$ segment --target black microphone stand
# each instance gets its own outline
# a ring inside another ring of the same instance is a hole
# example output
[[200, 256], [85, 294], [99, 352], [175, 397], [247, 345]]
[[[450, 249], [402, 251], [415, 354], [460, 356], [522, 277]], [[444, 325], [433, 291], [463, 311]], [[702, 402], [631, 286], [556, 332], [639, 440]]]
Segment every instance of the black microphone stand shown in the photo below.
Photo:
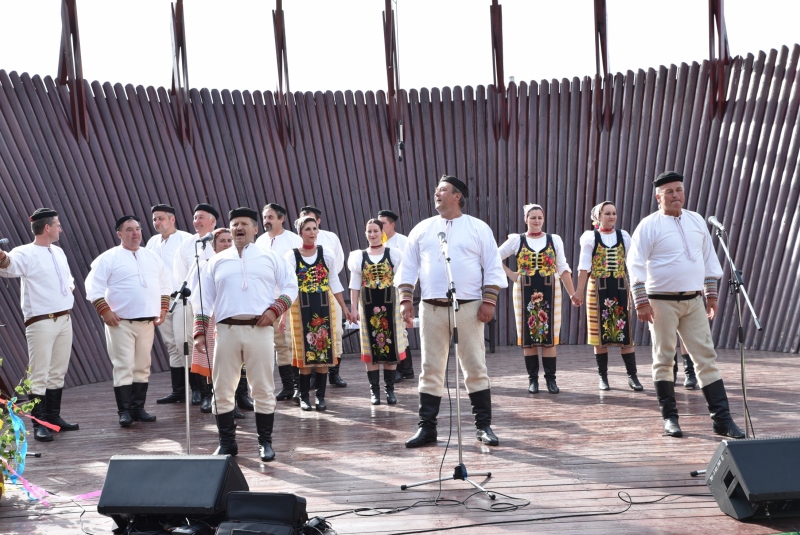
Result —
[[188, 311], [188, 298], [191, 294], [191, 290], [187, 287], [188, 281], [188, 275], [187, 280], [183, 281], [181, 288], [173, 294], [174, 300], [170, 306], [169, 313], [173, 313], [175, 307], [180, 299], [183, 309], [183, 316], [184, 336], [183, 347], [185, 388], [186, 430], [186, 455], [190, 455], [191, 442], [190, 429], [190, 418], [191, 390], [189, 387], [189, 377], [191, 363], [191, 359], [189, 349], [189, 329], [187, 329]]
[[740, 353], [740, 359], [745, 425], [745, 432], [746, 438], [750, 438], [752, 433], [750, 422], [750, 416], [747, 402], [746, 383], [745, 354], [745, 339], [744, 332], [741, 299], [743, 295], [748, 306], [754, 322], [758, 331], [762, 331], [762, 326], [756, 314], [745, 287], [742, 272], [736, 269], [736, 267], [723, 238], [724, 230], [715, 224], [716, 234], [728, 260], [731, 272], [731, 277], [729, 281], [731, 294], [736, 296], [738, 327], [738, 341]]
[[[468, 472], [463, 460], [460, 394], [459, 354], [458, 345], [457, 313], [459, 309], [459, 305], [456, 294], [456, 290], [452, 274], [450, 259], [446, 245], [446, 241], [442, 240], [442, 250], [445, 261], [445, 267], [448, 280], [448, 289], [447, 296], [453, 305], [453, 344], [456, 357], [455, 370], [457, 413], [458, 464], [454, 469], [453, 476], [427, 480], [401, 486], [401, 490], [423, 485], [450, 480], [461, 480], [467, 482], [480, 491], [486, 494], [493, 501], [497, 496], [469, 478]], [[476, 476], [492, 477], [490, 472], [472, 474]], [[450, 356], [448, 351], [448, 362], [446, 369], [449, 365]]]

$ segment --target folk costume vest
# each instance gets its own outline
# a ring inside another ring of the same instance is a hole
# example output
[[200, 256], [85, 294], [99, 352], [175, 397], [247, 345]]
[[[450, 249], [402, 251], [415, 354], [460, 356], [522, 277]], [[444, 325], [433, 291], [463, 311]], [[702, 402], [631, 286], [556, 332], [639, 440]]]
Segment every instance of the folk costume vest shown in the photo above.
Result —
[[329, 281], [329, 270], [325, 262], [322, 247], [317, 245], [317, 258], [312, 264], [307, 264], [298, 249], [294, 249], [296, 265], [296, 274], [298, 281], [298, 299], [291, 307], [292, 333], [293, 365], [300, 367], [310, 367], [334, 365], [336, 361], [335, 350], [335, 327], [338, 320]]
[[626, 252], [621, 230], [616, 230], [617, 244], [609, 248], [603, 243], [599, 230], [594, 230], [595, 243], [592, 255], [592, 261], [587, 293], [588, 344], [595, 346], [630, 346], [633, 342], [631, 337], [629, 288], [625, 260]]
[[363, 362], [370, 361], [374, 364], [381, 363], [393, 364], [398, 362], [403, 358], [407, 343], [405, 328], [403, 324], [394, 281], [395, 270], [391, 260], [390, 248], [385, 248], [383, 257], [376, 263], [371, 263], [367, 250], [363, 251], [361, 268], [362, 282], [359, 299], [359, 315], [361, 319], [360, 339]]
[[524, 347], [544, 346], [548, 347], [558, 344], [558, 332], [561, 322], [556, 320], [560, 311], [560, 288], [557, 276], [555, 248], [551, 234], [546, 234], [546, 245], [540, 252], [534, 251], [527, 247], [526, 234], [522, 233], [520, 237], [520, 245], [516, 256], [519, 278], [515, 285], [515, 293], [514, 297], [518, 336], [518, 344]]

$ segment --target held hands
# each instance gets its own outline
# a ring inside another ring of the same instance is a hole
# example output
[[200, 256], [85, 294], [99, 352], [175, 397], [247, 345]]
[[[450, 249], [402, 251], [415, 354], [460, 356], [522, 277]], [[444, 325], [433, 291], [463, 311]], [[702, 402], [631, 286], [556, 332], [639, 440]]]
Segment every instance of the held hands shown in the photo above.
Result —
[[261, 327], [265, 327], [273, 325], [274, 321], [277, 319], [277, 315], [273, 309], [267, 309], [259, 318], [255, 326]]
[[583, 297], [581, 293], [576, 291], [572, 296], [571, 299], [572, 305], [576, 307], [580, 307], [583, 303]]
[[[109, 309], [104, 312], [101, 316], [105, 324], [109, 326], [115, 327], [119, 325], [121, 319], [112, 311]], [[161, 321], [163, 322], [163, 318]]]
[[356, 324], [358, 324], [359, 320], [359, 314], [357, 306], [354, 306], [350, 312], [351, 322], [351, 323]]
[[406, 325], [413, 325], [414, 315], [414, 309], [413, 304], [409, 301], [405, 301], [401, 303], [401, 311], [402, 317]]

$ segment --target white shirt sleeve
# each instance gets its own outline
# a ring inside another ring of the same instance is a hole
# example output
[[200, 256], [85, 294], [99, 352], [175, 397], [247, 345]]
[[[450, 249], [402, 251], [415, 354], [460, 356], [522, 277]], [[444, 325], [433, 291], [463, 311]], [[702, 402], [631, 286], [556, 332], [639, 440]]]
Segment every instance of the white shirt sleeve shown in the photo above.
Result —
[[350, 272], [350, 278], [349, 289], [356, 290], [360, 290], [362, 283], [361, 263], [363, 251], [357, 250], [350, 253], [347, 263], [348, 269]]
[[[584, 271], [591, 272], [592, 255], [595, 244], [594, 231], [586, 231], [581, 236], [579, 241], [580, 245], [580, 254], [578, 266], [578, 271]], [[626, 244], [626, 250], [628, 250], [628, 244]]]
[[404, 249], [402, 259], [402, 264], [403, 268], [398, 278], [400, 282], [395, 285], [405, 284], [415, 286], [419, 277], [420, 265], [420, 246], [419, 242], [420, 238], [420, 225], [417, 225], [412, 231], [408, 237], [408, 241]]
[[196, 314], [201, 314], [210, 318], [213, 314], [217, 291], [214, 279], [211, 261], [200, 267], [199, 282], [200, 290], [192, 298], [192, 302], [193, 308]]
[[508, 281], [502, 266], [502, 261], [496, 241], [490, 227], [482, 225], [482, 237], [481, 266], [483, 269], [484, 286], [496, 286], [500, 288], [506, 288], [508, 285]]
[[626, 266], [629, 272], [631, 286], [641, 283], [646, 283], [647, 279], [647, 262], [651, 252], [653, 242], [650, 233], [650, 229], [647, 223], [651, 220], [647, 219], [638, 225], [633, 234], [629, 251], [626, 261]]
[[[344, 289], [339, 278], [338, 273], [329, 272], [329, 278], [328, 276], [331, 290], [334, 294], [343, 292]], [[323, 248], [323, 255], [326, 265], [329, 266], [335, 265], [336, 260], [336, 256], [335, 252], [328, 251], [327, 249]], [[344, 258], [342, 252], [342, 267], [344, 264]], [[338, 269], [340, 272], [342, 268]], [[340, 246], [339, 250], [341, 250]]]
[[560, 236], [553, 234], [552, 236], [553, 242], [556, 252], [556, 268], [559, 278], [565, 271], [572, 272], [567, 262], [564, 251], [564, 246], [563, 241]]
[[498, 250], [500, 255], [500, 258], [504, 260], [509, 257], [517, 253], [519, 249], [520, 243], [520, 234], [509, 234], [507, 240], [500, 246]]
[[90, 267], [90, 271], [85, 281], [86, 297], [87, 301], [92, 302], [104, 297], [108, 286], [108, 280], [110, 275], [108, 263], [110, 252], [102, 254], [93, 261]]
[[9, 266], [5, 268], [0, 268], [0, 277], [9, 278], [21, 277], [26, 271], [26, 259], [25, 255], [16, 253], [12, 250], [6, 254], [10, 262]]
[[275, 262], [275, 270], [276, 284], [279, 289], [279, 295], [285, 295], [290, 298], [291, 302], [294, 302], [298, 296], [298, 283], [296, 275], [285, 260], [277, 255], [273, 255]]

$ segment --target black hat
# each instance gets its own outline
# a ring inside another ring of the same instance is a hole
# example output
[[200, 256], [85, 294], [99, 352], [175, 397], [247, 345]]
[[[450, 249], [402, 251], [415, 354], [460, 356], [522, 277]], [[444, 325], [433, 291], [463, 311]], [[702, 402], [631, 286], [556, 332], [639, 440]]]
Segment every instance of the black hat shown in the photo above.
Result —
[[118, 231], [121, 226], [126, 222], [130, 220], [135, 220], [137, 223], [141, 223], [140, 219], [137, 217], [133, 215], [123, 215], [123, 216], [119, 218], [116, 220], [115, 229], [116, 230]]
[[241, 207], [229, 211], [229, 222], [236, 218], [243, 217], [249, 217], [257, 223], [259, 216], [258, 212], [250, 208], [246, 207]]
[[39, 208], [33, 212], [33, 213], [30, 217], [30, 221], [33, 222], [42, 219], [54, 217], [58, 217], [58, 212], [51, 208]]
[[287, 210], [282, 206], [276, 203], [269, 203], [264, 206], [264, 210], [271, 209], [277, 213], [279, 217], [283, 217], [287, 214]]
[[155, 213], [157, 211], [165, 212], [170, 213], [174, 215], [176, 212], [174, 207], [170, 205], [164, 204], [158, 204], [151, 207], [151, 213]]
[[657, 176], [657, 177], [653, 182], [654, 187], [659, 187], [665, 184], [673, 182], [683, 182], [684, 178], [681, 174], [673, 171], [666, 171]]
[[377, 213], [379, 217], [385, 217], [389, 218], [393, 220], [393, 222], [398, 220], [400, 218], [397, 214], [390, 210], [381, 210]]
[[440, 180], [440, 182], [445, 182], [449, 183], [456, 188], [461, 192], [464, 198], [468, 198], [468, 189], [466, 184], [454, 176], [447, 175], [443, 175]]
[[322, 216], [322, 212], [320, 209], [315, 206], [311, 205], [306, 205], [308, 206], [305, 206], [300, 209], [300, 213], [307, 212], [314, 213], [317, 217], [318, 218]]
[[200, 203], [194, 207], [194, 212], [200, 211], [204, 211], [212, 215], [215, 219], [219, 219], [219, 214], [217, 210], [212, 205], [205, 203]]

